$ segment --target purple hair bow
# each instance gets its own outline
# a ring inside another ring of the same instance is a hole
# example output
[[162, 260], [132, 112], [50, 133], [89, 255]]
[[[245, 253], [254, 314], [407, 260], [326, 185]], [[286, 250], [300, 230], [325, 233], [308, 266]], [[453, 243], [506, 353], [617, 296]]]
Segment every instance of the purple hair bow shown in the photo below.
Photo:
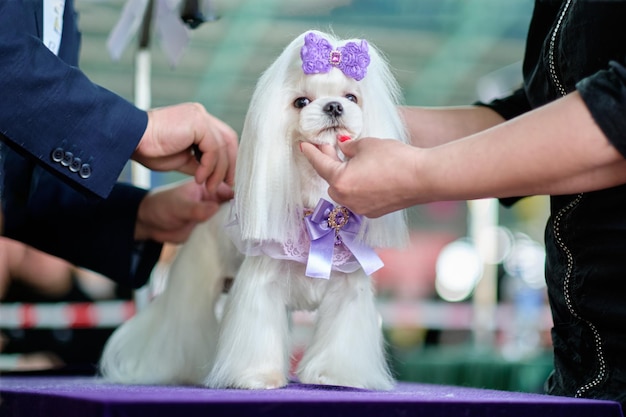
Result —
[[345, 207], [339, 206], [335, 207], [332, 203], [321, 198], [312, 214], [305, 217], [305, 224], [311, 240], [308, 260], [306, 268], [306, 276], [317, 278], [323, 278], [328, 279], [332, 270], [333, 254], [336, 245], [343, 245], [350, 250], [363, 269], [366, 274], [370, 275], [384, 265], [373, 249], [357, 241], [356, 237], [362, 225], [362, 217], [353, 213]]
[[313, 32], [309, 32], [304, 39], [304, 45], [301, 49], [302, 67], [304, 74], [310, 74], [327, 73], [334, 67], [338, 68], [347, 76], [359, 81], [365, 77], [370, 60], [367, 41], [361, 40], [360, 45], [354, 42], [349, 42], [344, 46], [334, 49], [329, 41]]

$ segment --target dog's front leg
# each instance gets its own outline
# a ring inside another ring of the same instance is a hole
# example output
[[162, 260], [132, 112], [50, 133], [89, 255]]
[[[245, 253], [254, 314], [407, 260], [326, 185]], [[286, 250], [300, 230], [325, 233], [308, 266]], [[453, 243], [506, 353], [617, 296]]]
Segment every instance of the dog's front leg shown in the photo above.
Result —
[[220, 388], [267, 389], [281, 387], [287, 384], [288, 358], [288, 319], [284, 296], [285, 280], [289, 279], [286, 272], [281, 269], [281, 262], [262, 255], [253, 257], [247, 257], [242, 265], [231, 289], [226, 303], [219, 336], [216, 361], [206, 383], [209, 387]]
[[385, 358], [383, 337], [379, 322], [379, 316], [375, 306], [374, 294], [370, 278], [361, 269], [351, 274], [333, 273], [317, 313], [317, 321], [312, 344], [307, 350], [297, 370], [298, 377], [303, 383], [349, 386], [362, 388], [388, 390], [394, 386]]

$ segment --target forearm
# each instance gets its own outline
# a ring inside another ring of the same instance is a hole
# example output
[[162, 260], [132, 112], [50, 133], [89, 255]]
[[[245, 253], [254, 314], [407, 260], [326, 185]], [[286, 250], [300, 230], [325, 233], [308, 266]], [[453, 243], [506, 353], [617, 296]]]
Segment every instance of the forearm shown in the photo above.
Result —
[[417, 154], [416, 166], [428, 189], [429, 200], [453, 200], [545, 194], [565, 194], [589, 191], [610, 187], [626, 182], [626, 162], [619, 152], [611, 145], [594, 121], [577, 92], [555, 102], [487, 130], [454, 142], [429, 149]]
[[[161, 245], [151, 241], [137, 243], [134, 236], [138, 207], [148, 191], [124, 184], [116, 184], [108, 199], [88, 199], [39, 168], [35, 168], [30, 183], [13, 182], [7, 183], [3, 191], [4, 227], [5, 236], [25, 243], [47, 253], [60, 257], [74, 264], [102, 274], [124, 285], [136, 287], [140, 286], [148, 279], [150, 271], [158, 259]], [[28, 170], [14, 171], [13, 158], [5, 160], [5, 168], [17, 177], [26, 177]], [[19, 198], [27, 192], [29, 199]]]
[[63, 41], [57, 58], [37, 37], [39, 33], [35, 12], [37, 2], [6, 1], [0, 3], [0, 32], [2, 39], [0, 50], [0, 90], [4, 94], [0, 104], [0, 139], [13, 149], [48, 169], [68, 184], [86, 193], [94, 194], [104, 198], [108, 195], [138, 143], [147, 125], [147, 115], [126, 100], [114, 93], [94, 84], [77, 68], [78, 36], [75, 19], [68, 3], [63, 24]]
[[499, 114], [487, 107], [473, 106], [460, 106], [458, 107], [430, 108], [426, 107], [400, 107], [400, 112], [407, 126], [411, 142], [416, 147], [428, 148], [446, 143], [450, 141], [465, 137], [484, 130], [505, 121]]

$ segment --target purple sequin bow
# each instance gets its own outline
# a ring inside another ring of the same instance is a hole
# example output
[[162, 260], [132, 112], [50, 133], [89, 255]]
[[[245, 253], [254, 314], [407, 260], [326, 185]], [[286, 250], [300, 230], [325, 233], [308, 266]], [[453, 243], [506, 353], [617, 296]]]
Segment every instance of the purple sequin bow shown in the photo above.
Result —
[[313, 32], [309, 32], [304, 39], [304, 45], [301, 49], [302, 68], [305, 74], [310, 74], [327, 73], [334, 67], [338, 68], [347, 76], [359, 81], [365, 77], [370, 60], [367, 41], [361, 40], [360, 45], [354, 42], [349, 42], [344, 46], [334, 49], [329, 41]]
[[353, 213], [345, 207], [339, 206], [335, 207], [332, 203], [321, 198], [312, 214], [305, 217], [306, 228], [311, 240], [309, 254], [306, 269], [306, 276], [317, 278], [323, 278], [328, 279], [332, 270], [333, 254], [336, 245], [343, 245], [350, 250], [363, 269], [366, 274], [370, 275], [382, 267], [383, 263], [373, 249], [357, 241], [356, 237], [362, 225], [362, 217]]

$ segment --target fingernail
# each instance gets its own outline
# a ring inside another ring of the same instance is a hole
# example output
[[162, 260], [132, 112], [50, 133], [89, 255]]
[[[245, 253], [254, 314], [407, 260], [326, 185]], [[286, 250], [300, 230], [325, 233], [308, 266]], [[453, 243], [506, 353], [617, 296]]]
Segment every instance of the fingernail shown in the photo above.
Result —
[[351, 139], [351, 137], [347, 135], [339, 135], [338, 138], [339, 141], [342, 142], [342, 143]]

